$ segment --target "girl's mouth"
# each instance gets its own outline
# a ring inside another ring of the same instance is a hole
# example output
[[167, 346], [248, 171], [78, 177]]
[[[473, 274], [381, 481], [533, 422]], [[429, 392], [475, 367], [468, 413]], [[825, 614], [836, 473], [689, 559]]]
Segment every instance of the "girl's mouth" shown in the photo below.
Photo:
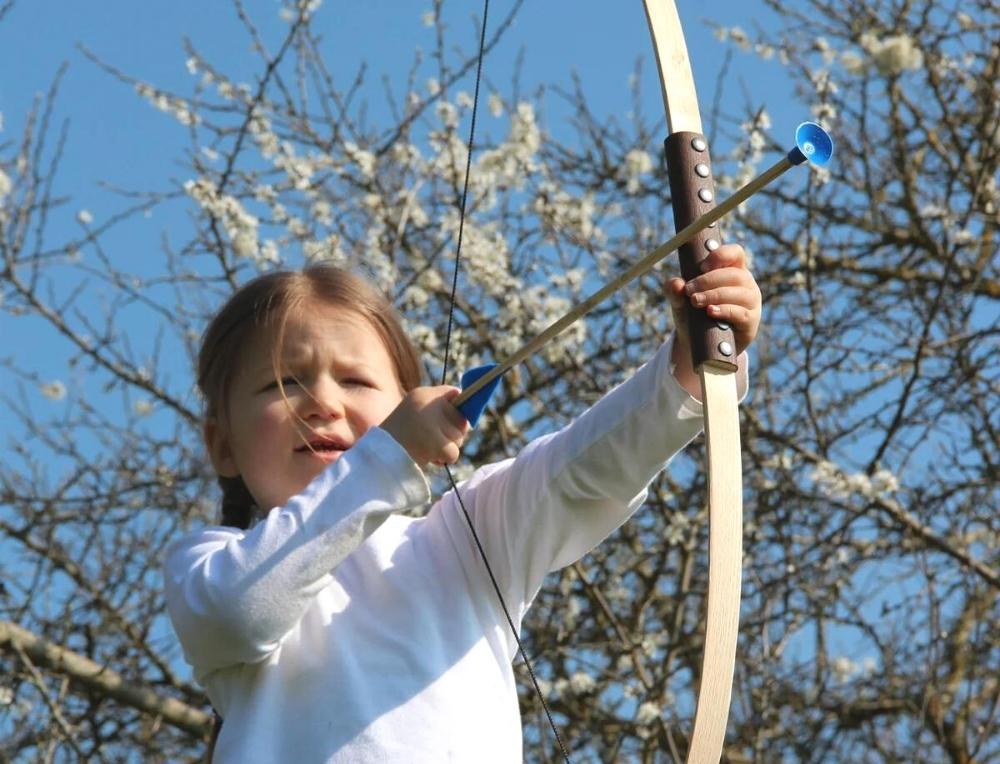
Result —
[[314, 437], [304, 444], [295, 449], [296, 452], [319, 459], [326, 463], [334, 462], [345, 451], [351, 446], [339, 438], [329, 437]]

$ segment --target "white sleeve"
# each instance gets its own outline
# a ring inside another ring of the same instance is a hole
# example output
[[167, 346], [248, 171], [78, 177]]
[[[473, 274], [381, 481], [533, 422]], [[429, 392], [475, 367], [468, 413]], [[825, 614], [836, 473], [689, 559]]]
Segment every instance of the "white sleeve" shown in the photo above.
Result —
[[[671, 373], [671, 340], [666, 341], [651, 360], [561, 431], [532, 441], [515, 459], [483, 468], [459, 488], [460, 497], [467, 508], [515, 619], [523, 612], [548, 572], [571, 564], [603, 540], [632, 514], [645, 500], [648, 484], [672, 457], [696, 437], [703, 427], [702, 405], [682, 389]], [[469, 536], [468, 528], [457, 527], [465, 524], [453, 494], [448, 494], [439, 507], [455, 543], [461, 544], [459, 533]], [[473, 564], [481, 567], [477, 552], [472, 554]]]
[[283, 507], [273, 509], [249, 531], [223, 527], [205, 528], [178, 541], [168, 549], [165, 570], [167, 608], [188, 662], [202, 673], [238, 663], [250, 663], [265, 660], [300, 619], [312, 600], [332, 579], [331, 571], [364, 541], [392, 514], [425, 505], [430, 497], [425, 477], [403, 448], [387, 432], [374, 427]]

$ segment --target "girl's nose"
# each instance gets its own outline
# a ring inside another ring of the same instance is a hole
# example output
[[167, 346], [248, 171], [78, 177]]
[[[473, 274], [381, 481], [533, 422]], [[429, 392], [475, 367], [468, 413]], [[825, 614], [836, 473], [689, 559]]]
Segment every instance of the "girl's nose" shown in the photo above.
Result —
[[317, 379], [311, 391], [310, 402], [310, 415], [315, 415], [324, 418], [342, 418], [345, 414], [342, 391], [336, 381], [328, 377], [324, 376]]

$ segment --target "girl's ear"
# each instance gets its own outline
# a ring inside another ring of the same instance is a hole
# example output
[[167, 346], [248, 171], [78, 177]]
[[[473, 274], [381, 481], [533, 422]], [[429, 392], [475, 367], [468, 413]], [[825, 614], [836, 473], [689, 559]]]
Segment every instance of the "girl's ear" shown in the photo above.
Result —
[[213, 467], [218, 475], [230, 478], [240, 476], [226, 435], [215, 418], [208, 418], [203, 425], [203, 438]]

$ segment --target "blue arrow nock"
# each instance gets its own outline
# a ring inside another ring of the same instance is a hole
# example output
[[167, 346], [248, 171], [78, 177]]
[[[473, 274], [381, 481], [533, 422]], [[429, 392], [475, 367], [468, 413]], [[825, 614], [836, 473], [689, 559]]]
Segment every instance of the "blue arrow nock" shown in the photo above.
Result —
[[[485, 407], [500, 381], [499, 375], [457, 407], [471, 425], [475, 427]], [[497, 366], [497, 364], [488, 364], [467, 370], [461, 377], [461, 386], [463, 390]]]
[[795, 135], [796, 146], [786, 155], [793, 165], [799, 165], [806, 161], [817, 167], [824, 167], [829, 161], [833, 152], [833, 141], [829, 133], [817, 124], [812, 122], [803, 122], [796, 128]]

